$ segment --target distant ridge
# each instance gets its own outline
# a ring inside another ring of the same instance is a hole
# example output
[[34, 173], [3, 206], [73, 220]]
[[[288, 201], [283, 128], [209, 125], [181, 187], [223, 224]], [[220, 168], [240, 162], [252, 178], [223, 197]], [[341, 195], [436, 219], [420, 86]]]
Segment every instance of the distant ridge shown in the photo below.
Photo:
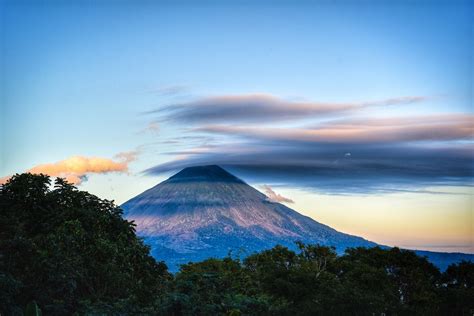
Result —
[[[296, 241], [332, 246], [341, 254], [347, 247], [371, 247], [377, 244], [359, 237], [339, 232], [328, 226], [320, 223], [289, 208], [282, 204], [270, 201], [266, 196], [219, 166], [212, 165], [185, 168], [168, 179], [124, 203], [122, 207], [126, 218], [135, 221], [138, 233], [151, 246], [153, 256], [160, 260], [166, 261], [172, 271], [176, 271], [180, 265], [192, 261], [199, 261], [211, 257], [224, 257], [230, 252], [244, 255], [270, 248], [278, 244], [294, 249]], [[462, 254], [448, 254], [420, 251], [419, 254], [428, 256], [443, 269], [450, 263], [463, 259], [471, 261], [474, 256]]]

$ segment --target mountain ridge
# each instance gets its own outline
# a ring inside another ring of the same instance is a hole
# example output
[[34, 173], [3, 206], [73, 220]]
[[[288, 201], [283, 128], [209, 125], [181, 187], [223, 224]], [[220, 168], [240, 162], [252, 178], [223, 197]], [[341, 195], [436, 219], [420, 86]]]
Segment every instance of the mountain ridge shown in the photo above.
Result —
[[[270, 248], [278, 244], [294, 249], [296, 241], [318, 244], [335, 247], [337, 252], [342, 253], [347, 247], [371, 247], [379, 245], [363, 238], [343, 233], [336, 230], [296, 211], [280, 203], [269, 201], [268, 197], [218, 165], [187, 167], [160, 183], [126, 202], [122, 206], [126, 218], [134, 221], [137, 226], [137, 232], [151, 247], [153, 256], [168, 263], [171, 270], [176, 270], [179, 265], [191, 261], [198, 261], [211, 257], [224, 257], [230, 252], [250, 253]], [[429, 258], [435, 252], [425, 252]]]

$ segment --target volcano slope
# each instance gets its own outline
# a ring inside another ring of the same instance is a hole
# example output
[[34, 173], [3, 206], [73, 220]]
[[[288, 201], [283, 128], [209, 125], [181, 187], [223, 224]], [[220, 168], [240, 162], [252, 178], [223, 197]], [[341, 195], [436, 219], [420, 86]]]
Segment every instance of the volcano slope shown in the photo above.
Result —
[[[339, 232], [291, 209], [282, 204], [270, 201], [266, 196], [219, 166], [211, 165], [185, 168], [165, 181], [136, 196], [122, 205], [125, 217], [136, 222], [138, 235], [144, 238], [146, 243], [151, 246], [152, 254], [157, 260], [164, 260], [172, 271], [176, 271], [180, 264], [199, 261], [211, 257], [222, 258], [230, 253], [243, 257], [254, 252], [270, 248], [278, 244], [296, 249], [295, 242], [314, 243], [335, 247], [340, 254], [348, 247], [370, 247], [378, 245], [359, 237]], [[419, 254], [434, 258], [442, 269], [450, 263], [471, 257], [463, 254], [447, 254], [427, 252], [419, 252]]]

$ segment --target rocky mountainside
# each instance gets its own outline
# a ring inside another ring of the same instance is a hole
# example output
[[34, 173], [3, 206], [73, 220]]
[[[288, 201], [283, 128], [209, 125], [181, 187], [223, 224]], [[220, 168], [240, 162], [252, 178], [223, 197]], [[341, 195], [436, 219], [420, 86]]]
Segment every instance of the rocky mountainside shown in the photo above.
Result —
[[200, 166], [186, 168], [163, 182], [122, 204], [126, 217], [137, 224], [137, 231], [152, 247], [152, 254], [159, 259], [163, 259], [171, 266], [190, 261], [202, 260], [208, 257], [221, 257], [227, 255], [230, 251], [244, 255], [256, 251], [272, 247], [277, 243], [294, 248], [294, 241], [300, 240], [309, 243], [316, 243], [335, 246], [340, 252], [347, 247], [362, 246], [374, 246], [375, 244], [359, 237], [341, 233], [293, 210], [279, 203], [272, 202], [263, 194], [218, 166]]
[[[198, 261], [211, 257], [223, 257], [230, 254], [242, 256], [280, 244], [295, 249], [295, 241], [333, 246], [341, 253], [345, 248], [361, 246], [370, 247], [376, 244], [359, 237], [341, 233], [293, 210], [282, 204], [273, 202], [260, 192], [218, 166], [213, 165], [186, 168], [163, 182], [133, 198], [122, 205], [126, 218], [137, 223], [137, 232], [152, 248], [152, 254], [158, 260], [165, 260], [171, 271], [176, 271], [179, 265], [191, 261]], [[451, 254], [422, 251], [417, 252], [421, 255], [426, 256], [442, 269], [446, 268], [448, 264], [462, 260], [473, 260], [473, 255], [455, 253]]]

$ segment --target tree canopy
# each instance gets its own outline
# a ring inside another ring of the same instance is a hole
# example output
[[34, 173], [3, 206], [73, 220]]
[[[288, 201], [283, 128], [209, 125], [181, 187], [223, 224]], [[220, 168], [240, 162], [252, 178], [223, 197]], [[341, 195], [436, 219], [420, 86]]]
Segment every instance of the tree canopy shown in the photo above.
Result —
[[149, 249], [135, 234], [134, 224], [122, 218], [122, 211], [110, 201], [104, 200], [86, 192], [80, 191], [62, 179], [56, 179], [52, 190], [50, 178], [44, 175], [21, 174], [13, 176], [0, 190], [0, 304], [5, 314], [20, 313], [22, 308], [32, 301], [36, 301], [46, 315], [66, 315], [76, 311], [85, 312], [91, 307], [116, 308], [120, 309], [120, 305], [141, 307], [152, 304], [155, 296], [163, 291], [166, 281], [170, 276], [164, 263], [156, 261], [149, 253]]
[[299, 252], [279, 246], [242, 258], [229, 256], [222, 259], [210, 258], [201, 262], [185, 264], [175, 276], [169, 273], [165, 264], [151, 257], [149, 248], [136, 235], [133, 223], [123, 219], [121, 209], [113, 203], [78, 189], [61, 179], [56, 179], [53, 186], [49, 177], [44, 175], [21, 174], [13, 176], [0, 190], [0, 314], [7, 315], [242, 315], [472, 315], [474, 308], [474, 263], [464, 261], [450, 266], [445, 272], [441, 272], [424, 257], [417, 256], [414, 252], [395, 248], [351, 248], [339, 257], [331, 247], [298, 243]]

